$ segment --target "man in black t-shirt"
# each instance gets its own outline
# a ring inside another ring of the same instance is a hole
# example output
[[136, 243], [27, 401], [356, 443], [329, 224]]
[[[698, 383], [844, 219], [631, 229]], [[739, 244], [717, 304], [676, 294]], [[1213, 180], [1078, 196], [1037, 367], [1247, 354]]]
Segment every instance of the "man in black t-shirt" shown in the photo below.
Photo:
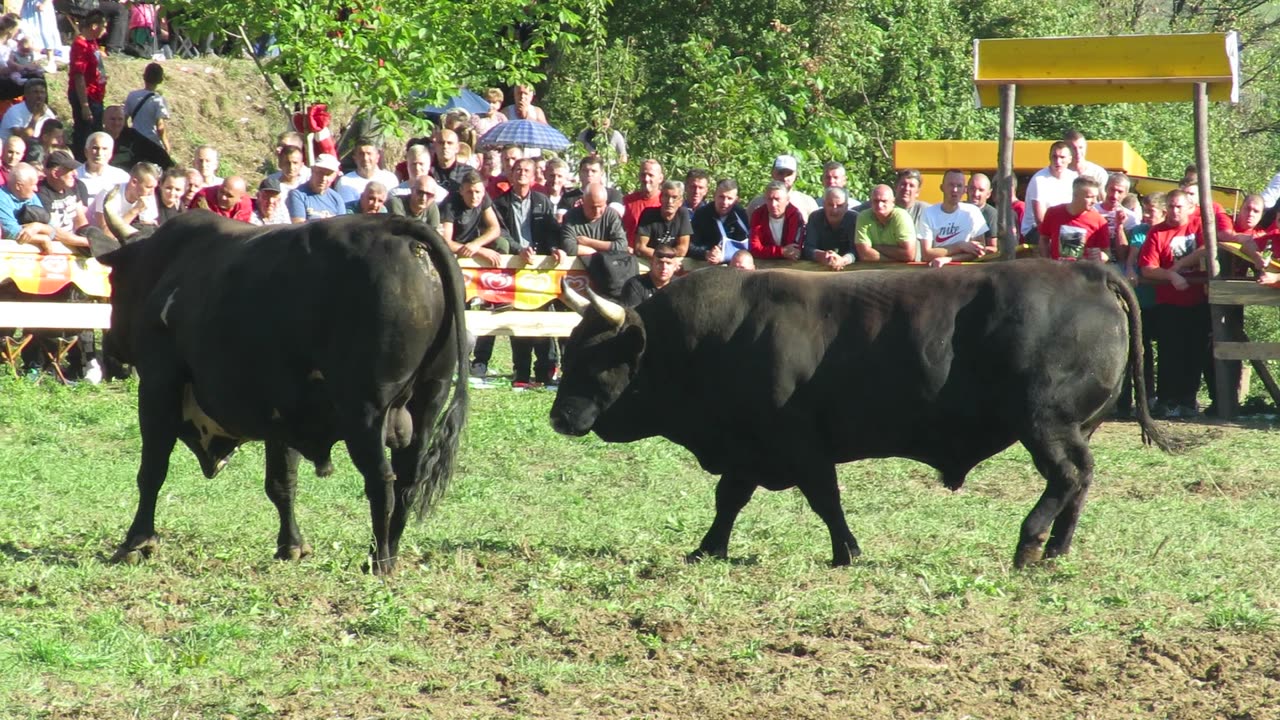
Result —
[[458, 161], [459, 141], [457, 134], [453, 131], [448, 129], [437, 130], [432, 142], [434, 157], [430, 173], [437, 184], [449, 191], [451, 195], [457, 192], [462, 183], [463, 177], [474, 169]]
[[692, 230], [689, 210], [683, 206], [684, 198], [684, 182], [668, 180], [661, 185], [660, 196], [661, 207], [645, 209], [639, 216], [636, 235], [635, 255], [645, 258], [652, 258], [657, 247], [672, 247], [677, 257], [683, 257], [687, 254]]
[[38, 186], [36, 194], [44, 208], [50, 213], [49, 225], [55, 230], [55, 239], [75, 252], [88, 254], [88, 239], [79, 233], [88, 225], [87, 210], [90, 201], [85, 185], [76, 181], [76, 169], [79, 165], [71, 154], [64, 150], [55, 150], [44, 159], [45, 176]]
[[682, 260], [675, 255], [675, 250], [669, 246], [660, 246], [655, 248], [649, 262], [650, 268], [647, 273], [630, 278], [620, 292], [620, 303], [627, 307], [634, 307], [669, 285], [681, 266]]
[[471, 171], [462, 177], [459, 190], [450, 194], [440, 209], [441, 231], [447, 245], [457, 256], [467, 258], [478, 257], [496, 265], [507, 248], [507, 242], [501, 236], [501, 227], [495, 211], [485, 192], [484, 180], [477, 172]]

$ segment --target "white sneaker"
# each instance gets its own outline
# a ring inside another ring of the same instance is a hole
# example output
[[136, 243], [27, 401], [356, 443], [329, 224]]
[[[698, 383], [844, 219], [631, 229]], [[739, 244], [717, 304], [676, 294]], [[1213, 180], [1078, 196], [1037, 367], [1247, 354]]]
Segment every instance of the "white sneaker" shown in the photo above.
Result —
[[103, 373], [96, 359], [91, 359], [88, 364], [83, 378], [90, 383], [96, 385], [101, 383], [103, 378]]

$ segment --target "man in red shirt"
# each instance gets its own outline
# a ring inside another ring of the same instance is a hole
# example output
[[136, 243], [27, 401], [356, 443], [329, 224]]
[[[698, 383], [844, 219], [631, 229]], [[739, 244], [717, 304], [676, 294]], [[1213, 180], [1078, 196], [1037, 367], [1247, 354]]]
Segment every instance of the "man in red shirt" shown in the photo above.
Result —
[[795, 260], [800, 259], [805, 233], [805, 220], [800, 211], [790, 203], [790, 190], [783, 181], [773, 180], [766, 186], [764, 203], [751, 214], [749, 248], [753, 258], [777, 258]]
[[634, 247], [640, 216], [647, 208], [661, 208], [661, 186], [665, 179], [663, 168], [657, 160], [647, 158], [641, 165], [639, 176], [640, 187], [623, 198], [624, 211], [622, 216], [623, 224], [629, 246]]
[[1107, 220], [1094, 209], [1101, 189], [1095, 179], [1085, 176], [1078, 176], [1072, 183], [1072, 199], [1070, 203], [1052, 206], [1045, 213], [1039, 231], [1042, 253], [1053, 260], [1090, 260], [1107, 263], [1111, 247]]
[[1196, 398], [1202, 374], [1209, 375], [1209, 391], [1213, 394], [1211, 329], [1205, 285], [1188, 283], [1187, 275], [1203, 275], [1200, 266], [1206, 255], [1201, 222], [1192, 199], [1184, 191], [1174, 190], [1167, 195], [1167, 218], [1150, 229], [1139, 254], [1138, 263], [1144, 279], [1156, 283], [1156, 302], [1160, 315], [1156, 335], [1160, 353], [1157, 382], [1157, 393], [1165, 417], [1195, 417], [1198, 413]]
[[71, 148], [79, 160], [84, 161], [83, 148], [88, 137], [91, 133], [102, 129], [102, 124], [106, 86], [106, 77], [102, 70], [102, 54], [98, 42], [108, 26], [102, 10], [91, 10], [81, 22], [80, 29], [71, 46], [69, 64], [68, 100], [73, 114], [73, 131]]
[[188, 209], [205, 209], [224, 217], [248, 223], [252, 221], [253, 215], [252, 201], [247, 192], [247, 184], [243, 177], [234, 175], [225, 179], [221, 184], [204, 188], [196, 194], [190, 203]]

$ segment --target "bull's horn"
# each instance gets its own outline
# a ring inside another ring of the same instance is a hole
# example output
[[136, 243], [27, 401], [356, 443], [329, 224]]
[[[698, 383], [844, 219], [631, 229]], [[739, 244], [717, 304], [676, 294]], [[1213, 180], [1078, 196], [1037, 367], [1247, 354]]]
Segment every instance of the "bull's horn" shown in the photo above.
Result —
[[587, 292], [592, 304], [602, 316], [608, 320], [617, 328], [621, 328], [625, 321], [625, 310], [622, 305], [612, 301], [597, 294], [592, 289], [588, 288]]
[[137, 229], [123, 222], [119, 215], [115, 212], [114, 203], [119, 192], [119, 185], [115, 185], [108, 192], [104, 201], [103, 208], [105, 223], [115, 237], [122, 242], [137, 232]]
[[562, 281], [562, 292], [561, 299], [573, 310], [579, 314], [583, 314], [592, 302], [573, 289], [567, 281]]

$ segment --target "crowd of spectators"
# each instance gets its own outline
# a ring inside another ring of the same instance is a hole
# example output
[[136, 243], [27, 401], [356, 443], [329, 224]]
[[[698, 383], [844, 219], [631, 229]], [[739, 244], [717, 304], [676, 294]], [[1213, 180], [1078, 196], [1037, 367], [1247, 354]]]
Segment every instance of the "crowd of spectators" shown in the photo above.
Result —
[[[669, 284], [685, 259], [751, 270], [758, 259], [812, 262], [836, 272], [855, 264], [922, 263], [933, 267], [983, 258], [997, 251], [996, 211], [990, 177], [956, 168], [943, 174], [937, 205], [920, 201], [922, 175], [909, 169], [897, 172], [892, 184], [875, 185], [865, 201], [850, 196], [847, 168], [835, 160], [822, 165], [820, 197], [796, 189], [801, 164], [790, 154], [776, 156], [768, 178], [717, 178], [697, 167], [674, 179], [657, 159], [642, 160], [633, 190], [627, 194], [606, 179], [618, 162], [627, 162], [626, 141], [601, 117], [577, 138], [587, 152], [573, 169], [562, 159], [517, 147], [477, 148], [479, 135], [513, 118], [547, 122], [530, 86], [515, 86], [508, 105], [500, 88], [486, 90], [487, 112], [448, 112], [430, 137], [409, 142], [402, 163], [388, 168], [379, 145], [361, 140], [347, 158], [309, 152], [302, 134], [282, 132], [275, 145], [276, 170], [251, 189], [243, 173], [220, 177], [217, 148], [197, 147], [188, 165], [166, 169], [139, 157], [136, 138], [169, 156], [162, 65], [153, 62], [123, 105], [106, 107], [99, 43], [114, 20], [98, 9], [80, 17], [68, 57], [71, 134], [48, 106], [48, 91], [38, 71], [22, 79], [20, 96], [0, 121], [0, 231], [5, 239], [46, 252], [88, 253], [87, 228], [111, 234], [103, 217], [108, 202], [125, 222], [139, 227], [159, 225], [194, 207], [259, 226], [295, 223], [353, 213], [388, 213], [410, 217], [436, 229], [459, 257], [495, 265], [504, 256], [582, 258], [589, 268], [610, 266], [632, 274], [618, 282], [614, 296], [626, 304], [636, 304]], [[1110, 173], [1087, 159], [1087, 140], [1074, 129], [1050, 147], [1047, 166], [1030, 177], [1023, 200], [1013, 199], [1015, 239], [1051, 260], [1117, 263], [1138, 287], [1149, 344], [1162, 350], [1149, 395], [1160, 399], [1159, 411], [1172, 418], [1194, 414], [1200, 379], [1211, 371], [1207, 301], [1202, 281], [1204, 254], [1194, 167], [1176, 190], [1139, 199], [1123, 173]], [[1280, 284], [1264, 257], [1278, 237], [1273, 208], [1280, 199], [1279, 175], [1261, 195], [1250, 195], [1235, 219], [1213, 204], [1219, 238], [1240, 243], [1261, 283]], [[554, 382], [557, 366], [555, 342], [517, 338], [512, 341], [515, 386]], [[5, 33], [32, 36], [43, 26], [0, 16], [0, 44], [16, 55], [20, 43], [3, 42]], [[471, 373], [485, 376], [493, 349], [492, 337], [478, 341]], [[635, 257], [650, 264], [645, 275], [635, 273], [638, 264], [589, 258]], [[130, 153], [121, 153], [118, 142], [134, 132]], [[759, 194], [740, 195], [743, 185]]]

